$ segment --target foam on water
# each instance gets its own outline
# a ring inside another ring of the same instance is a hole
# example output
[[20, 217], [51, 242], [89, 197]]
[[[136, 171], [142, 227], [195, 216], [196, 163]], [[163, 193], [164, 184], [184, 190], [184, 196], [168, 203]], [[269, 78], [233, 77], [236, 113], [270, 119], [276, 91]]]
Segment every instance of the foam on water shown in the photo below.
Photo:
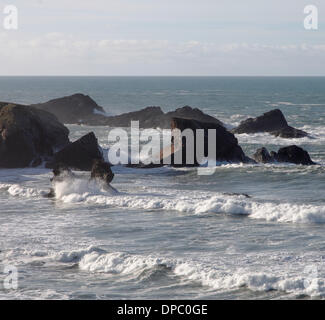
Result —
[[[110, 207], [150, 210], [160, 210], [175, 211], [198, 215], [211, 213], [237, 215], [245, 215], [255, 219], [263, 219], [274, 222], [313, 223], [325, 223], [325, 206], [308, 204], [282, 203], [258, 201], [239, 195], [230, 195], [212, 192], [188, 192], [185, 194], [181, 191], [174, 191], [162, 188], [158, 190], [148, 188], [146, 193], [111, 193], [102, 188], [100, 184], [86, 179], [66, 179], [62, 181], [55, 183], [54, 187], [57, 200], [64, 203], [77, 204], [81, 203], [102, 205]], [[5, 190], [12, 196], [30, 198], [44, 196], [47, 191], [24, 187], [17, 184], [0, 184], [0, 190]]]
[[46, 191], [44, 190], [39, 190], [34, 188], [26, 187], [22, 186], [18, 184], [0, 184], [0, 191], [3, 190], [8, 192], [11, 196], [24, 197], [29, 198], [41, 196], [46, 194]]
[[[244, 287], [253, 291], [266, 291], [276, 290], [296, 295], [325, 296], [324, 267], [316, 260], [314, 255], [308, 255], [295, 257], [283, 255], [268, 256], [264, 253], [264, 258], [260, 256], [256, 257], [233, 257], [241, 265], [230, 272], [225, 262], [221, 260], [212, 265], [206, 262], [189, 259], [158, 257], [154, 255], [146, 255], [130, 254], [123, 252], [108, 252], [96, 247], [91, 246], [84, 249], [54, 253], [49, 253], [45, 258], [43, 252], [40, 259], [61, 263], [77, 263], [80, 270], [92, 273], [105, 273], [113, 276], [117, 275], [125, 279], [139, 281], [143, 279], [144, 272], [152, 271], [160, 267], [164, 268], [166, 272], [164, 276], [168, 276], [168, 270], [178, 277], [180, 282], [189, 281], [220, 291], [226, 291], [238, 289]], [[284, 261], [290, 262], [290, 270], [282, 267]], [[260, 259], [266, 259], [265, 264], [259, 263]], [[34, 257], [40, 255], [35, 253], [29, 253]], [[308, 266], [313, 266], [312, 271]]]
[[297, 145], [305, 144], [308, 145], [319, 145], [324, 144], [325, 140], [325, 127], [318, 127], [304, 126], [300, 129], [309, 133], [309, 136], [303, 138], [293, 139], [287, 139], [279, 137], [276, 137], [268, 133], [243, 134], [236, 134], [236, 138], [238, 139], [240, 145], [243, 144], [249, 144], [268, 145], [272, 144], [273, 145], [278, 145], [283, 146], [296, 144]]
[[263, 219], [274, 222], [313, 223], [325, 223], [325, 206], [320, 206], [308, 204], [281, 203], [257, 201], [240, 195], [228, 195], [220, 193], [208, 192], [193, 192], [189, 191], [185, 195], [183, 191], [170, 190], [162, 188], [158, 190], [152, 189], [146, 193], [122, 194], [109, 194], [100, 188], [95, 184], [79, 179], [75, 179], [72, 183], [69, 179], [55, 184], [55, 191], [57, 199], [65, 203], [75, 203], [96, 204], [114, 207], [136, 209], [177, 211], [192, 214], [210, 214], [208, 213], [239, 215], [245, 215], [255, 219]]

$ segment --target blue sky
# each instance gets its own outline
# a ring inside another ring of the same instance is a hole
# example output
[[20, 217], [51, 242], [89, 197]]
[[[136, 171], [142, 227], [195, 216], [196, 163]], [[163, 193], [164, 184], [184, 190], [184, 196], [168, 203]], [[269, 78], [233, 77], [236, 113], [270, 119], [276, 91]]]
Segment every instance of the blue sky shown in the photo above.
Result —
[[[0, 0], [0, 13], [7, 4], [15, 4], [19, 11], [19, 27], [17, 31], [7, 31], [0, 26], [0, 75], [6, 75], [325, 75], [325, 0], [275, 0], [271, 1], [261, 0], [167, 0], [163, 1], [147, 0], [28, 0]], [[303, 26], [304, 15], [303, 8], [310, 4], [317, 5], [319, 12], [319, 29], [315, 31], [306, 31]], [[1, 14], [0, 21], [6, 16]]]

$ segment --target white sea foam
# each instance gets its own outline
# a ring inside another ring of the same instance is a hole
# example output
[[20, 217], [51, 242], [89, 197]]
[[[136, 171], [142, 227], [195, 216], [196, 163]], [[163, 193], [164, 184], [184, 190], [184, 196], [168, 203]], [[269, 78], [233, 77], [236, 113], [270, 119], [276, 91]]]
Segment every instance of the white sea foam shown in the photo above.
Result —
[[85, 271], [94, 272], [103, 272], [107, 273], [137, 276], [144, 271], [152, 269], [157, 266], [164, 263], [161, 259], [148, 256], [133, 255], [129, 255], [124, 253], [119, 252], [100, 254], [97, 252], [94, 252], [87, 254], [80, 260], [79, 265], [80, 269]]
[[[318, 263], [312, 262], [319, 272], [314, 276], [305, 270], [310, 257], [286, 257], [281, 260], [287, 260], [291, 268], [290, 272], [283, 266], [279, 268], [279, 264], [272, 266], [260, 265], [260, 271], [256, 271], [257, 266], [249, 264], [245, 259], [251, 259], [248, 257], [243, 260], [238, 268], [222, 263], [214, 265], [207, 264], [203, 262], [185, 259], [157, 257], [153, 255], [135, 255], [122, 252], [107, 252], [95, 247], [90, 247], [85, 249], [68, 252], [61, 252], [50, 257], [52, 259], [61, 263], [76, 262], [81, 270], [93, 273], [104, 273], [141, 280], [139, 277], [143, 272], [152, 270], [160, 266], [165, 267], [176, 275], [180, 277], [180, 281], [192, 281], [219, 291], [226, 291], [244, 287], [254, 291], [264, 291], [277, 290], [298, 295], [305, 294], [311, 296], [320, 296], [325, 295], [325, 285], [323, 271], [324, 271]], [[270, 262], [277, 259], [280, 257], [271, 257]], [[305, 265], [298, 262], [306, 260]]]
[[325, 104], [306, 103], [300, 104], [302, 103], [294, 103], [286, 101], [281, 101], [277, 102], [273, 102], [275, 103], [267, 102], [270, 106], [274, 107], [283, 106], [287, 106], [304, 107], [314, 107], [325, 106]]
[[11, 184], [1, 183], [0, 186], [0, 190], [8, 190], [12, 185]]
[[[161, 277], [166, 277], [173, 274], [179, 277], [177, 281], [188, 285], [191, 281], [193, 285], [198, 283], [203, 286], [218, 291], [227, 291], [245, 288], [255, 291], [264, 292], [275, 290], [296, 295], [325, 296], [325, 270], [318, 253], [312, 252], [298, 256], [283, 252], [279, 253], [273, 253], [269, 252], [257, 254], [255, 253], [243, 255], [222, 256], [211, 261], [199, 258], [182, 258], [158, 256], [154, 254], [130, 254], [126, 252], [108, 252], [96, 246], [90, 246], [85, 248], [55, 252], [51, 251], [25, 251], [23, 255], [27, 256], [23, 260], [28, 263], [42, 261], [46, 266], [62, 264], [77, 265], [80, 270], [91, 273], [104, 273], [112, 277], [117, 276], [121, 279], [126, 279], [138, 282], [144, 280], [150, 272], [158, 269], [165, 270], [165, 274], [160, 272]], [[55, 298], [55, 293], [53, 297], [51, 293], [47, 298]], [[16, 294], [23, 294], [23, 291]]]
[[309, 133], [309, 136], [301, 138], [292, 139], [288, 139], [274, 136], [268, 133], [242, 134], [236, 134], [236, 138], [237, 138], [240, 145], [245, 144], [253, 144], [262, 145], [266, 146], [271, 144], [276, 145], [284, 146], [296, 144], [296, 145], [300, 145], [304, 144], [309, 145], [319, 145], [325, 142], [325, 127], [316, 127], [304, 126], [298, 129], [303, 130]]
[[217, 270], [218, 268], [205, 267], [201, 265], [188, 263], [184, 263], [176, 266], [174, 272], [178, 275], [186, 277], [191, 280], [201, 282], [203, 285], [211, 287], [217, 290], [230, 290], [242, 287], [246, 287], [251, 290], [256, 291], [265, 291], [276, 290], [299, 295], [305, 294], [311, 296], [321, 296], [325, 294], [325, 287], [324, 280], [319, 278], [311, 278], [310, 275], [298, 274], [297, 273], [291, 274], [283, 272], [269, 272], [264, 271], [260, 272], [255, 271], [245, 268], [239, 268], [231, 272]]
[[4, 190], [8, 192], [11, 196], [28, 197], [26, 198], [36, 197], [42, 195], [43, 195], [47, 192], [46, 191], [33, 188], [25, 187], [18, 184], [0, 184], [0, 190]]
[[[245, 215], [255, 219], [262, 219], [273, 222], [310, 223], [325, 223], [325, 206], [312, 204], [280, 203], [273, 201], [264, 202], [238, 195], [231, 195], [206, 191], [189, 191], [185, 193], [180, 190], [174, 190], [161, 188], [157, 189], [147, 187], [145, 192], [123, 193], [118, 193], [107, 191], [103, 186], [96, 182], [85, 179], [78, 178], [76, 179], [66, 179], [60, 182], [56, 182], [54, 187], [57, 200], [67, 204], [74, 204], [83, 203], [91, 205], [102, 205], [114, 208], [175, 211], [196, 215], [216, 213], [215, 214]], [[8, 192], [11, 196], [29, 198], [44, 196], [48, 191], [22, 186], [18, 184], [0, 184], [0, 190]], [[230, 166], [233, 168], [233, 165], [226, 165], [221, 167], [226, 169]]]
[[105, 191], [98, 189], [98, 186], [87, 183], [84, 181], [64, 181], [56, 184], [55, 189], [57, 199], [65, 203], [78, 203], [83, 202], [87, 204], [97, 204], [112, 207], [151, 210], [159, 210], [176, 211], [191, 214], [210, 214], [208, 213], [239, 215], [245, 215], [255, 219], [263, 219], [274, 222], [313, 223], [325, 223], [325, 206], [319, 206], [308, 204], [265, 202], [248, 199], [244, 196], [236, 195], [227, 195], [219, 193], [207, 192], [187, 192], [185, 195], [182, 191], [168, 190], [161, 189], [157, 190], [151, 189], [151, 192], [138, 194], [107, 194]]
[[97, 181], [84, 179], [74, 178], [73, 179], [68, 178], [54, 184], [54, 188], [56, 197], [64, 202], [69, 203], [78, 202], [83, 201], [94, 196], [96, 197], [102, 195], [106, 196], [111, 193], [105, 189], [104, 189], [102, 184]]
[[65, 294], [51, 289], [43, 290], [45, 289], [39, 290], [31, 289], [33, 290], [22, 290], [24, 291], [17, 290], [13, 290], [9, 291], [5, 290], [0, 290], [0, 300], [6, 300], [10, 299], [19, 300], [67, 300], [70, 298], [69, 294]]

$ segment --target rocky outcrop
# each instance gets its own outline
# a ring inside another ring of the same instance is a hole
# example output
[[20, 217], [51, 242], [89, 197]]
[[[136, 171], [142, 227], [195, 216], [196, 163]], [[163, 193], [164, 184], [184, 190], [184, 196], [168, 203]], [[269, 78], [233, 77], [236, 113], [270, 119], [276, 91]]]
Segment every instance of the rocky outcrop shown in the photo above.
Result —
[[287, 162], [296, 164], [309, 165], [315, 165], [316, 163], [312, 161], [307, 151], [295, 145], [291, 145], [293, 146], [284, 147], [279, 149], [279, 151], [275, 154], [274, 155], [275, 159], [279, 162]]
[[93, 165], [93, 161], [96, 159], [104, 161], [103, 157], [102, 152], [98, 144], [97, 138], [93, 132], [91, 132], [78, 140], [68, 145], [64, 148], [58, 152], [54, 154], [53, 160], [45, 165], [49, 168], [53, 168], [59, 164], [70, 168], [75, 170], [90, 171]]
[[132, 121], [139, 121], [140, 128], [157, 128], [166, 129], [170, 128], [170, 124], [172, 119], [176, 117], [187, 119], [192, 119], [205, 122], [214, 123], [221, 125], [223, 125], [222, 122], [215, 118], [202, 112], [202, 111], [196, 108], [192, 108], [188, 106], [184, 106], [186, 107], [179, 108], [174, 111], [166, 113], [163, 112], [160, 107], [148, 107], [135, 112], [125, 113], [120, 115], [109, 117], [105, 117], [100, 124], [104, 125], [108, 125], [114, 127], [129, 127]]
[[196, 108], [193, 108], [189, 106], [185, 106], [177, 109], [174, 111], [166, 113], [165, 118], [166, 116], [166, 123], [160, 128], [170, 128], [170, 124], [173, 119], [174, 118], [178, 118], [194, 120], [202, 122], [209, 123], [217, 124], [220, 126], [224, 126], [224, 124], [219, 120], [207, 114], [203, 113], [200, 109]]
[[[126, 113], [119, 115], [115, 116], [105, 117], [105, 119], [102, 119], [101, 125], [107, 125], [113, 127], [130, 127], [132, 121], [139, 121], [140, 127], [143, 128], [153, 128], [158, 127], [161, 120], [164, 116], [164, 112], [162, 111], [160, 107], [152, 106], [137, 111]], [[94, 123], [90, 123], [88, 124], [97, 125]]]
[[254, 159], [258, 162], [267, 163], [271, 163], [276, 161], [279, 162], [284, 162], [305, 165], [315, 165], [316, 163], [312, 161], [307, 151], [295, 145], [290, 146], [281, 148], [276, 152], [272, 151], [270, 154], [267, 149], [263, 147], [263, 148], [258, 149], [254, 155]]
[[302, 138], [308, 136], [308, 133], [304, 131], [294, 128], [290, 126], [288, 126], [282, 129], [271, 132], [271, 134], [277, 137], [285, 138], [289, 139], [290, 138]]
[[253, 158], [256, 162], [263, 163], [270, 163], [275, 161], [274, 156], [273, 158], [265, 147], [261, 147], [263, 148], [258, 149], [254, 155], [253, 154]]
[[[216, 123], [208, 122], [179, 118], [173, 118], [171, 122], [171, 129], [178, 129], [182, 132], [187, 129], [189, 129], [193, 132], [194, 140], [194, 144], [193, 148], [194, 152], [194, 162], [190, 164], [186, 156], [188, 146], [186, 142], [186, 138], [181, 138], [181, 142], [177, 144], [174, 139], [172, 139], [171, 152], [170, 157], [172, 166], [198, 166], [199, 164], [196, 158], [196, 131], [199, 129], [203, 129], [204, 135], [204, 156], [207, 157], [208, 153], [209, 142], [208, 135], [209, 129], [214, 129], [216, 137], [216, 161], [224, 161], [237, 163], [240, 162], [248, 162], [253, 161], [247, 157], [239, 145], [237, 140], [234, 135], [226, 130], [223, 126]], [[182, 162], [178, 163], [176, 155], [177, 151], [181, 153]], [[167, 162], [164, 156], [164, 150], [161, 155], [162, 164]]]
[[1, 102], [0, 105], [0, 167], [7, 168], [16, 168], [39, 165], [45, 159], [52, 156], [55, 150], [62, 148], [69, 143], [68, 134], [69, 136], [69, 130], [57, 120], [55, 116], [50, 113], [30, 107], [26, 106]]
[[72, 171], [71, 172], [71, 168], [66, 165], [62, 163], [56, 163], [53, 168], [52, 174], [53, 172], [53, 178], [50, 179], [52, 183], [53, 182], [60, 181], [65, 177], [73, 178], [75, 177]]
[[276, 109], [268, 112], [256, 118], [250, 118], [246, 120], [241, 122], [238, 127], [232, 130], [233, 133], [238, 134], [247, 133], [247, 134], [263, 132], [267, 132], [273, 135], [285, 138], [298, 138], [307, 137], [308, 133], [298, 129], [289, 126], [283, 114], [280, 109]]
[[223, 125], [221, 121], [211, 116], [204, 113], [197, 108], [186, 106], [167, 113], [163, 112], [159, 106], [151, 106], [137, 111], [120, 114], [121, 115], [109, 116], [105, 115], [104, 109], [88, 96], [81, 94], [74, 94], [74, 95], [51, 100], [47, 102], [33, 105], [34, 107], [53, 113], [62, 122], [68, 124], [85, 124], [95, 126], [128, 127], [130, 127], [131, 121], [139, 121], [140, 128], [158, 128], [165, 129], [170, 128], [170, 123], [173, 117], [177, 117], [187, 119], [192, 119], [204, 122], [211, 122]]
[[174, 111], [166, 113], [163, 112], [160, 107], [148, 107], [134, 112], [126, 113], [119, 115], [105, 118], [102, 123], [114, 127], [129, 127], [132, 120], [133, 121], [139, 121], [140, 128], [154, 128], [169, 129], [171, 121], [174, 117], [177, 117], [187, 119], [192, 119], [200, 121], [207, 122], [216, 123], [223, 126], [222, 122], [215, 118], [202, 112], [201, 110], [187, 106], [184, 107], [179, 108]]
[[112, 172], [111, 167], [108, 163], [101, 160], [97, 160], [97, 159], [93, 161], [93, 165], [91, 171], [91, 179], [97, 179], [102, 181], [107, 184], [110, 184], [114, 177], [114, 173]]
[[67, 124], [76, 124], [83, 123], [100, 121], [102, 118], [105, 119], [104, 110], [102, 107], [98, 106], [96, 102], [88, 96], [83, 94], [78, 93], [73, 95], [51, 100], [47, 102], [31, 105], [39, 109], [44, 110], [53, 114], [57, 117], [60, 122]]

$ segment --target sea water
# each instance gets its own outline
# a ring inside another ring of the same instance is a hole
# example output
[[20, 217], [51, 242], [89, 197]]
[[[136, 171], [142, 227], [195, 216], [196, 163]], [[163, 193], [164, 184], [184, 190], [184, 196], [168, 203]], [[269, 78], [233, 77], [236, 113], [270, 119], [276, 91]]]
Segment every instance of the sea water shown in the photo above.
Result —
[[[290, 140], [274, 137], [268, 134], [244, 134], [236, 136], [245, 153], [250, 157], [261, 145], [276, 151], [283, 146], [296, 144], [307, 150], [317, 165], [307, 166], [288, 164], [239, 164], [217, 163], [214, 175], [199, 176], [196, 169], [176, 169], [167, 167], [152, 169], [134, 169], [117, 166], [113, 168], [115, 175], [112, 185], [118, 190], [118, 194], [110, 194], [99, 186], [88, 182], [89, 173], [79, 171], [74, 181], [65, 180], [55, 185], [56, 199], [43, 198], [50, 188], [51, 171], [42, 167], [21, 169], [0, 169], [0, 299], [248, 299], [273, 299], [324, 298], [325, 291], [325, 78], [167, 77], [0, 77], [0, 100], [28, 104], [41, 102], [79, 92], [89, 95], [111, 115], [132, 111], [148, 106], [161, 106], [165, 112], [186, 105], [198, 108], [224, 122], [228, 128], [235, 127], [242, 120], [276, 108], [282, 109], [290, 125], [309, 132], [311, 137]], [[71, 140], [77, 139], [90, 131], [94, 131], [105, 154], [109, 148], [108, 137], [109, 128], [68, 125]], [[18, 289], [4, 289], [1, 283], [4, 278], [3, 268], [8, 265], [16, 267], [18, 272]]]

